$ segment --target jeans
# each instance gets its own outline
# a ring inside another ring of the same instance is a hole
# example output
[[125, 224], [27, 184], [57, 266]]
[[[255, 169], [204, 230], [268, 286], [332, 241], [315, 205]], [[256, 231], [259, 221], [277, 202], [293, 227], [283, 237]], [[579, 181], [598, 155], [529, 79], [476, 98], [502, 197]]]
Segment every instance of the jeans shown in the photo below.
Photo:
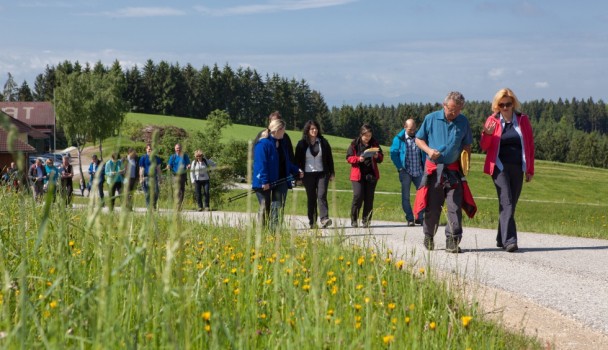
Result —
[[275, 231], [279, 226], [282, 220], [282, 215], [286, 199], [288, 188], [287, 183], [282, 183], [264, 192], [260, 189], [256, 190], [256, 194], [259, 204], [258, 217], [258, 221], [264, 228], [267, 224], [270, 231]]
[[144, 177], [144, 179], [142, 183], [142, 188], [144, 192], [146, 205], [148, 207], [150, 207], [150, 193], [152, 190], [153, 194], [153, 208], [156, 209], [160, 191], [158, 179], [155, 180], [157, 181], [152, 182], [150, 181], [155, 179], [150, 179], [150, 177]]
[[[407, 222], [414, 221], [414, 216], [412, 208], [410, 202], [410, 193], [411, 183], [413, 182], [417, 190], [420, 186], [422, 178], [422, 174], [419, 176], [412, 176], [404, 169], [399, 170], [399, 179], [401, 183], [402, 204], [402, 208], [405, 214]], [[422, 211], [419, 214], [418, 220], [422, 220], [423, 216]]]
[[[199, 209], [205, 208], [209, 208], [209, 203], [210, 195], [209, 191], [210, 185], [209, 180], [197, 180], [194, 182], [195, 188], [195, 194], [197, 203]], [[203, 204], [203, 195], [204, 197], [204, 207]]]

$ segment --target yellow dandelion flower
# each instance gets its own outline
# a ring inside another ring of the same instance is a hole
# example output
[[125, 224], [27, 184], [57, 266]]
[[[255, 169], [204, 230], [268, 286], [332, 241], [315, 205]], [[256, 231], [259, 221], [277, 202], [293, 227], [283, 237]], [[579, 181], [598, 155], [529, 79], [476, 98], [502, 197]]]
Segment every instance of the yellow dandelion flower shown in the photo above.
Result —
[[410, 317], [407, 317], [406, 315], [405, 320], [406, 325], [410, 325], [409, 324], [411, 320], [410, 319]]
[[298, 286], [300, 282], [298, 281], [300, 280], [295, 280], [293, 283], [294, 286]]
[[282, 264], [285, 263], [286, 259], [285, 261], [285, 258], [282, 258], [278, 261]]
[[266, 319], [267, 315], [264, 313], [260, 314], [258, 317], [261, 319]]
[[394, 303], [389, 303], [387, 306], [389, 310], [394, 310], [396, 308], [396, 304]]
[[208, 334], [211, 330], [211, 326], [210, 324], [206, 324], [204, 327], [204, 329]]
[[49, 272], [50, 274], [54, 274], [56, 270], [54, 267], [50, 267], [52, 268], [49, 268]]
[[50, 317], [51, 315], [50, 311], [46, 310], [43, 312], [43, 317], [46, 318]]
[[370, 302], [371, 299], [368, 297], [366, 297], [365, 296], [364, 301], [366, 304]]
[[224, 284], [227, 284], [231, 281], [230, 280], [229, 278], [225, 278], [223, 281]]
[[431, 330], [435, 330], [436, 326], [436, 323], [434, 322], [430, 322], [429, 327]]
[[389, 249], [387, 251], [387, 255], [389, 255], [389, 256], [393, 254], [393, 251]]
[[351, 262], [349, 261], [346, 262], [347, 267], [350, 267], [351, 266]]
[[364, 286], [362, 284], [358, 284], [357, 286], [356, 284], [356, 290], [359, 290], [363, 289]]
[[381, 280], [383, 281], [381, 283], [383, 287], [386, 287], [388, 284], [389, 283], [385, 280]]
[[361, 327], [361, 322], [356, 322], [355, 325], [355, 329], [360, 329]]
[[385, 258], [385, 262], [386, 264], [390, 264], [392, 260], [390, 257], [386, 257], [388, 258]]
[[334, 322], [336, 324], [334, 325], [339, 325], [341, 324], [341, 320], [340, 318], [336, 318]]
[[412, 311], [415, 309], [415, 303], [414, 305], [413, 303], [409, 305], [409, 310]]
[[232, 274], [236, 274], [237, 273], [237, 269], [236, 268], [232, 268], [231, 271]]
[[406, 263], [402, 260], [400, 260], [396, 262], [395, 265], [397, 269], [401, 270], [405, 264]]
[[359, 257], [357, 261], [357, 263], [360, 267], [361, 266], [365, 263], [365, 258], [363, 257]]
[[344, 257], [343, 256], [339, 256], [338, 259], [338, 261], [343, 261], [344, 259]]
[[395, 317], [391, 319], [391, 323], [393, 324], [397, 324], [398, 323], [398, 319]]
[[53, 309], [57, 307], [58, 306], [58, 302], [56, 301], [51, 301], [49, 304], [49, 306]]
[[420, 267], [419, 269], [419, 273], [422, 274], [426, 273], [425, 272], [425, 271], [424, 267]]
[[328, 271], [327, 274], [328, 277], [331, 277], [335, 275], [336, 274], [332, 271]]
[[334, 314], [334, 310], [332, 309], [328, 309], [327, 312], [328, 315], [333, 316]]
[[203, 320], [208, 321], [210, 321], [211, 317], [211, 312], [209, 311], [205, 311], [207, 312], [203, 312], [201, 316], [202, 316]]
[[362, 307], [360, 304], [355, 304], [354, 307], [356, 311], [360, 311]]
[[269, 279], [265, 281], [265, 284], [268, 285], [272, 284], [272, 279]]
[[236, 295], [239, 295], [240, 294], [240, 290], [241, 289], [238, 288], [234, 289], [233, 293]]
[[464, 327], [468, 327], [469, 324], [473, 318], [470, 316], [462, 316], [461, 318], [462, 324]]
[[75, 244], [73, 240], [70, 240], [68, 244], [70, 247], [73, 247], [74, 245]]
[[290, 275], [292, 273], [292, 269], [288, 268], [286, 269], [285, 270], [286, 274]]
[[47, 280], [46, 284], [49, 288], [52, 284], [52, 282], [48, 281]]
[[338, 288], [336, 285], [334, 285], [331, 290], [331, 294], [334, 295], [336, 295], [337, 294], [339, 289]]
[[204, 264], [202, 262], [198, 262], [196, 265], [197, 269], [199, 269], [199, 270], [204, 268]]
[[310, 285], [303, 285], [302, 288], [304, 291], [308, 292], [310, 289], [311, 288]]
[[388, 344], [394, 341], [394, 336], [392, 335], [387, 335], [383, 337], [383, 342], [384, 344]]

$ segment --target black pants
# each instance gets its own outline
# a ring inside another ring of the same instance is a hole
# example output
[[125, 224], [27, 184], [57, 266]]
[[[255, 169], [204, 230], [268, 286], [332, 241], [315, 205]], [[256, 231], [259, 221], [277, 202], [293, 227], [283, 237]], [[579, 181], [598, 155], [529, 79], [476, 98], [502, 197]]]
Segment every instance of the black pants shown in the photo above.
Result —
[[187, 178], [187, 174], [183, 173], [185, 174], [178, 174], [174, 175], [174, 181], [177, 186], [177, 201], [178, 209], [181, 210], [184, 199], [185, 190], [185, 186]]
[[71, 178], [69, 179], [62, 179], [61, 182], [61, 188], [62, 196], [64, 197], [65, 203], [66, 205], [70, 205], [72, 201], [73, 189], [73, 182]]
[[303, 184], [305, 188], [307, 196], [307, 212], [309, 220], [309, 224], [312, 225], [317, 222], [317, 205], [319, 210], [320, 218], [322, 223], [328, 219], [328, 210], [327, 193], [329, 177], [325, 172], [305, 172], [303, 179]]
[[[197, 180], [194, 182], [195, 188], [195, 195], [198, 206], [199, 209], [204, 208], [209, 208], [210, 193], [209, 192], [210, 185], [209, 180]], [[204, 206], [202, 205], [204, 201]]]
[[492, 176], [496, 188], [499, 204], [499, 220], [497, 236], [497, 243], [501, 243], [505, 247], [511, 244], [517, 243], [517, 231], [514, 217], [516, 207], [522, 188], [524, 175], [521, 164], [503, 164], [503, 172], [496, 167]]
[[110, 210], [113, 210], [115, 203], [116, 198], [120, 196], [122, 193], [122, 182], [118, 181], [116, 181], [111, 185], [109, 194], [111, 199], [110, 202]]
[[137, 178], [133, 177], [132, 178], [128, 178], [127, 197], [126, 203], [127, 203], [126, 207], [130, 210], [132, 210], [133, 206], [133, 197], [137, 183]]
[[360, 181], [352, 181], [353, 197], [351, 209], [351, 221], [354, 223], [358, 222], [359, 212], [363, 204], [362, 222], [364, 226], [368, 226], [372, 218], [372, 214], [375, 191], [377, 181], [370, 181], [362, 180]]

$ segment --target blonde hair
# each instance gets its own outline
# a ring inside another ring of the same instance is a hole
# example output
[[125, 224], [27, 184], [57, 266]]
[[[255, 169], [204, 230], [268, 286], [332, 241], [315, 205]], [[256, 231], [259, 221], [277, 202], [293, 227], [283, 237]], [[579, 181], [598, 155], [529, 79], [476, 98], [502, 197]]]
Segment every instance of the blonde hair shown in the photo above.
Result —
[[203, 153], [201, 149], [197, 149], [195, 152], [194, 157], [195, 155], [195, 158], [199, 156], [203, 157]]
[[513, 109], [519, 111], [521, 107], [521, 105], [518, 99], [511, 89], [507, 88], [503, 88], [496, 93], [493, 99], [491, 108], [494, 113], [497, 113], [501, 110], [498, 106], [499, 102], [502, 98], [507, 97], [511, 98], [513, 105]]
[[270, 134], [277, 131], [281, 129], [284, 129], [286, 125], [284, 121], [280, 119], [273, 119], [269, 124], [268, 128], [261, 133], [260, 139], [264, 138], [268, 138], [269, 134]]

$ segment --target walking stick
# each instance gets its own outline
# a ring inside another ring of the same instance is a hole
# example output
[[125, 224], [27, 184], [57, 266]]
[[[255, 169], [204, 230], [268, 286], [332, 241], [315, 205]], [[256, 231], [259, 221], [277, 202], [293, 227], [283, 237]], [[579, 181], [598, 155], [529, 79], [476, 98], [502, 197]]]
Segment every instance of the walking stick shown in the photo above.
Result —
[[[270, 189], [287, 182], [290, 182], [294, 180], [294, 176], [290, 175], [286, 177], [278, 180], [274, 182], [270, 183]], [[247, 191], [228, 198], [228, 202], [230, 202], [246, 197], [251, 193], [252, 194], [256, 192], [257, 191], [253, 189], [248, 191]]]

